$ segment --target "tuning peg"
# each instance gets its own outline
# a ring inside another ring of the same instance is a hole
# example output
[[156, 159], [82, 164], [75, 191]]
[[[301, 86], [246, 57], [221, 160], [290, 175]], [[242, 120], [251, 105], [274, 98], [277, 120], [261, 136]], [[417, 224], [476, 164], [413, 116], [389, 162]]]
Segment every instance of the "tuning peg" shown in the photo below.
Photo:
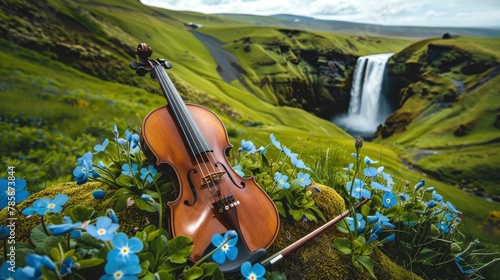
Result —
[[136, 61], [132, 61], [130, 64], [130, 67], [135, 70], [136, 69], [142, 65], [140, 63]]
[[172, 64], [169, 62], [167, 61], [166, 60], [163, 64], [166, 69], [171, 69], [172, 68]]
[[144, 76], [148, 71], [144, 68], [146, 67], [140, 66], [138, 68], [137, 66], [136, 73], [136, 74], [140, 76]]

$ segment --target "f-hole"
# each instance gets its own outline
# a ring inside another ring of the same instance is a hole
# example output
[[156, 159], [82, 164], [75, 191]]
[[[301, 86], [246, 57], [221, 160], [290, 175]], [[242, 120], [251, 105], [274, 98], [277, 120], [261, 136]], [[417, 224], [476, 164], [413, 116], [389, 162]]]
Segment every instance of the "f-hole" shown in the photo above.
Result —
[[197, 195], [196, 191], [195, 186], [193, 183], [193, 181], [191, 178], [191, 173], [195, 174], [198, 172], [194, 169], [190, 169], [187, 174], [187, 178], [189, 183], [189, 185], [193, 195], [193, 202], [191, 203], [186, 199], [184, 202], [184, 204], [188, 206], [192, 206], [196, 203], [197, 199]]
[[241, 186], [238, 185], [233, 178], [232, 179], [231, 172], [230, 174], [224, 164], [220, 163], [222, 162], [217, 162], [215, 165], [215, 167], [219, 167], [218, 165], [222, 166], [228, 176], [233, 184], [238, 188], [242, 189], [246, 187], [246, 186], [245, 182], [241, 181], [240, 184]]

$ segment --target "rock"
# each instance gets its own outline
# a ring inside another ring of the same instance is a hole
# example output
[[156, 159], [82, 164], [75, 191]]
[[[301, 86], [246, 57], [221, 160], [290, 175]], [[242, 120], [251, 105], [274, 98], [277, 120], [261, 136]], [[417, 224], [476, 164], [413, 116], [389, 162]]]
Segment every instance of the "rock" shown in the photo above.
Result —
[[449, 32], [445, 33], [442, 35], [442, 39], [450, 39], [453, 37], [448, 33]]

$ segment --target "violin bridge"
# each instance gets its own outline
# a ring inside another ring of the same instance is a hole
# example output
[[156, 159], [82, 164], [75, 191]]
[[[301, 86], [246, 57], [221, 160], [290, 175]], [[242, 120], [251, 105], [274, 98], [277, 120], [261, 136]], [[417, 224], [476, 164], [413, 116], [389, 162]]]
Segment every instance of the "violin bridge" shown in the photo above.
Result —
[[201, 185], [202, 187], [206, 185], [208, 185], [214, 183], [214, 184], [220, 181], [225, 173], [224, 171], [220, 171], [209, 174], [201, 179]]

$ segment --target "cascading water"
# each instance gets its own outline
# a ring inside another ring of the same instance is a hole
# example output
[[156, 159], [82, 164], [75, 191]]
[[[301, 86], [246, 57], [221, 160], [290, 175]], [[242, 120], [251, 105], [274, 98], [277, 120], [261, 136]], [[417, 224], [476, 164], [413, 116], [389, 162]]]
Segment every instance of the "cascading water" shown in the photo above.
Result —
[[351, 97], [349, 107], [347, 113], [341, 116], [336, 116], [332, 121], [352, 135], [367, 138], [371, 138], [379, 125], [384, 123], [386, 118], [391, 114], [391, 109], [384, 91], [384, 79], [386, 75], [386, 66], [388, 59], [394, 54], [390, 53], [378, 54], [365, 56], [358, 58], [355, 68], [351, 91]]

